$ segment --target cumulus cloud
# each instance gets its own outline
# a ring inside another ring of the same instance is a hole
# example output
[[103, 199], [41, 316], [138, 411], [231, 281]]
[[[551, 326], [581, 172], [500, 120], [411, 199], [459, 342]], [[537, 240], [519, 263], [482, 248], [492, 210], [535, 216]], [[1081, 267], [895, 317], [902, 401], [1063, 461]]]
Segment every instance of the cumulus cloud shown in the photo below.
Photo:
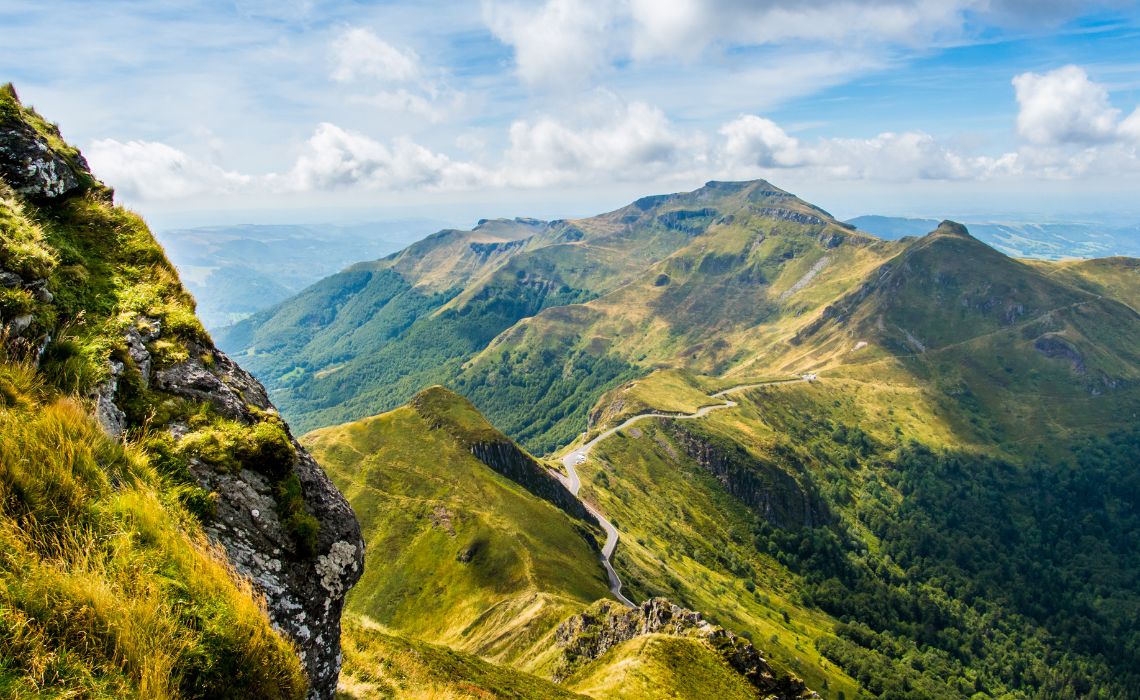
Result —
[[368, 28], [352, 27], [346, 29], [334, 39], [329, 48], [331, 67], [330, 77], [336, 82], [348, 85], [351, 91], [348, 100], [354, 103], [370, 105], [380, 111], [410, 115], [434, 123], [438, 123], [459, 112], [466, 100], [465, 95], [448, 86], [442, 71], [428, 68], [414, 51], [397, 47], [382, 39]]
[[[1000, 178], [1066, 179], [1140, 173], [1140, 107], [1121, 120], [1121, 111], [1110, 104], [1108, 92], [1078, 67], [1068, 66], [1043, 74], [1025, 73], [1012, 79], [1020, 109], [1016, 122], [1023, 141], [1018, 149], [994, 155], [971, 153], [924, 131], [884, 132], [869, 138], [804, 137], [759, 114], [743, 114], [711, 130], [683, 128], [659, 108], [641, 101], [626, 101], [604, 90], [559, 111], [515, 120], [505, 132], [506, 144], [496, 148], [489, 130], [467, 133], [456, 144], [467, 160], [432, 150], [404, 136], [385, 141], [329, 123], [319, 124], [288, 171], [254, 177], [228, 171], [162, 143], [105, 139], [94, 143], [88, 153], [99, 174], [131, 198], [170, 199], [219, 192], [251, 191], [302, 192], [338, 190], [393, 191], [413, 189], [445, 191], [501, 187], [543, 188], [555, 185], [628, 181], [663, 182], [704, 177], [735, 179], [777, 176], [784, 172], [824, 180], [859, 180], [884, 182], [989, 180]], [[402, 88], [382, 93], [392, 108], [430, 113], [432, 106]]]
[[556, 117], [549, 115], [530, 120], [517, 120], [509, 128], [510, 146], [506, 154], [502, 177], [507, 183], [523, 186], [538, 186], [595, 177], [599, 174], [616, 179], [635, 179], [680, 170], [688, 171], [704, 161], [703, 137], [693, 134], [685, 134], [676, 129], [661, 110], [641, 102], [626, 103], [611, 95], [603, 94], [593, 101], [580, 107], [576, 114]]
[[1140, 107], [1137, 107], [1128, 118], [1121, 122], [1118, 131], [1121, 137], [1127, 141], [1140, 145]]
[[999, 25], [1054, 23], [1087, 11], [1087, 4], [1068, 0], [856, 0], [640, 0], [483, 0], [484, 23], [499, 40], [513, 48], [518, 75], [527, 83], [559, 86], [589, 77], [613, 62], [662, 58], [692, 59], [711, 48], [776, 46], [818, 49], [869, 47], [882, 54], [890, 46], [923, 46], [935, 41], [968, 36], [971, 22], [982, 16]]
[[720, 127], [719, 133], [724, 140], [720, 148], [721, 164], [729, 168], [742, 167], [795, 167], [803, 164], [804, 157], [798, 139], [790, 136], [781, 127], [771, 120], [754, 115], [744, 115]]
[[452, 161], [448, 156], [434, 152], [406, 138], [398, 138], [388, 145], [356, 132], [346, 130], [329, 123], [321, 123], [307, 143], [305, 151], [286, 175], [272, 177], [272, 182], [284, 189], [298, 191], [331, 190], [352, 188], [371, 189], [461, 189], [470, 187], [484, 180], [483, 170], [472, 164]]
[[95, 173], [127, 198], [156, 200], [185, 198], [206, 193], [231, 192], [248, 186], [254, 178], [229, 171], [192, 157], [180, 150], [163, 143], [137, 140], [123, 142], [112, 139], [102, 139], [92, 143], [85, 153]]
[[334, 40], [331, 47], [332, 78], [339, 82], [351, 82], [363, 79], [373, 79], [389, 83], [406, 83], [421, 77], [421, 61], [414, 51], [400, 49], [385, 41], [366, 28], [349, 28]]
[[1089, 144], [1112, 140], [1116, 135], [1120, 111], [1110, 106], [1107, 88], [1091, 81], [1083, 69], [1073, 64], [1042, 74], [1026, 72], [1013, 78], [1019, 109], [1017, 124], [1019, 134], [1032, 143], [1040, 145], [1074, 144]]
[[609, 60], [614, 37], [610, 34], [619, 4], [602, 0], [547, 0], [538, 6], [492, 0], [484, 0], [483, 13], [485, 24], [498, 39], [514, 48], [516, 65], [520, 77], [528, 83], [554, 85], [583, 79], [596, 72]]
[[1016, 154], [1006, 154], [996, 158], [961, 154], [929, 134], [921, 132], [883, 133], [871, 138], [822, 138], [807, 144], [790, 135], [775, 122], [755, 115], [744, 115], [720, 127], [719, 133], [722, 138], [713, 157], [723, 176], [750, 177], [776, 169], [797, 169], [825, 179], [872, 180], [883, 181], [987, 179], [995, 176], [1015, 174], [1019, 167]]

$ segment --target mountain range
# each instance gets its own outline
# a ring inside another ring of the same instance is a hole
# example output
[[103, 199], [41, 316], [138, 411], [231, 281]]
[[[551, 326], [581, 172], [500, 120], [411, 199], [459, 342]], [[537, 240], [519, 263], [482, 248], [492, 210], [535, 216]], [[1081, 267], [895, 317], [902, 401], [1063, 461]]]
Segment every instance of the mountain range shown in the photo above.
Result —
[[[1126, 226], [1073, 222], [1043, 223], [975, 221], [965, 220], [972, 234], [996, 249], [1012, 257], [1054, 260], [1140, 255], [1140, 225]], [[939, 220], [868, 215], [851, 218], [847, 222], [879, 237], [892, 240], [908, 236], [920, 236], [936, 227]]]
[[[220, 334], [219, 342], [262, 378], [292, 424], [311, 430], [320, 454], [386, 455], [396, 438], [345, 448], [339, 430], [361, 437], [429, 384], [444, 383], [535, 454], [561, 454], [640, 414], [658, 414], [605, 438], [578, 467], [582, 493], [621, 533], [612, 563], [633, 602], [666, 599], [754, 640], [779, 673], [794, 674], [825, 697], [949, 697], [1067, 692], [1095, 687], [1106, 696], [1129, 697], [1133, 585], [1139, 554], [1127, 534], [1135, 522], [1140, 318], [1136, 313], [1140, 268], [1132, 257], [1054, 262], [1012, 259], [953, 222], [936, 223], [922, 236], [883, 241], [764, 181], [713, 182], [694, 192], [648, 197], [608, 214], [573, 221], [493, 220], [468, 231], [443, 231], [380, 261], [359, 264]], [[356, 591], [348, 607], [399, 631], [554, 678], [558, 671], [515, 651], [500, 654], [452, 632], [405, 629], [396, 613], [367, 608]], [[557, 627], [521, 633], [498, 620], [494, 639], [535, 639]], [[390, 528], [392, 519], [357, 505], [366, 528]], [[357, 466], [333, 472], [350, 494], [363, 473]], [[532, 590], [560, 596], [562, 581], [536, 578]], [[666, 416], [699, 413], [730, 399], [730, 405], [688, 422]], [[1091, 577], [1104, 583], [1097, 594], [1084, 583]], [[433, 619], [421, 604], [415, 618]]]
[[554, 698], [1136, 698], [1140, 674], [1140, 260], [1125, 257], [1056, 261], [1015, 259], [950, 220], [894, 241], [874, 236], [765, 181], [712, 182], [692, 192], [646, 197], [613, 212], [575, 220], [487, 219], [468, 231], [446, 229], [378, 260], [359, 262], [224, 330], [207, 334], [175, 269], [139, 217], [121, 208], [74, 148], [8, 86], [0, 90], [0, 535], [0, 694], [17, 697]]

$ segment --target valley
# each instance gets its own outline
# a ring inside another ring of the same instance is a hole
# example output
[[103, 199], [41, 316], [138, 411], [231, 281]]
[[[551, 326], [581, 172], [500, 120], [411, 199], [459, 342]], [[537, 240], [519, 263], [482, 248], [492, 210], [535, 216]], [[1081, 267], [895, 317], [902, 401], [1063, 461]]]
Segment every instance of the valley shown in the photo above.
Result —
[[614, 211], [574, 220], [493, 219], [465, 231], [446, 229], [377, 260], [358, 263], [210, 336], [176, 270], [141, 219], [121, 206], [54, 126], [22, 104], [10, 84], [0, 94], [0, 540], [0, 694], [13, 697], [530, 698], [891, 698], [1132, 698], [1140, 681], [1140, 267], [1134, 258], [1052, 261], [1013, 259], [947, 220], [920, 236], [883, 241], [764, 180], [710, 182], [693, 191], [644, 197]]
[[[239, 328], [243, 361], [254, 362], [289, 416], [306, 424], [399, 400], [418, 380], [445, 383], [499, 442], [513, 440], [582, 503], [592, 549], [557, 571], [592, 572], [594, 593], [564, 593], [562, 577], [533, 576], [527, 589], [486, 598], [460, 627], [403, 627], [400, 618], [348, 604], [393, 634], [409, 634], [525, 673], [585, 684], [567, 687], [610, 696], [619, 673], [605, 654], [565, 676], [572, 639], [551, 645], [568, 618], [591, 614], [590, 602], [605, 594], [639, 614], [663, 598], [753, 642], [774, 669], [826, 698], [999, 696], [1094, 684], [1110, 697], [1128, 697], [1127, 629], [1137, 550], [1127, 542], [1136, 493], [1131, 448], [1140, 404], [1140, 317], [1136, 312], [1137, 267], [1129, 258], [1057, 263], [1013, 260], [977, 240], [961, 225], [946, 221], [918, 240], [881, 241], [829, 219], [825, 213], [763, 182], [710, 183], [698, 191], [649, 198], [600, 217], [569, 222], [499, 221], [426, 240], [384, 261], [357, 266], [358, 278], [336, 277]], [[330, 471], [349, 495], [393, 458], [390, 447], [426, 433], [415, 428], [344, 448], [340, 430], [359, 431], [395, 412], [314, 431], [305, 441], [323, 461], [352, 458]], [[667, 647], [640, 637], [608, 650], [667, 684], [684, 684], [651, 661]], [[378, 495], [352, 504], [402, 556], [418, 537], [395, 537]], [[413, 570], [395, 576], [389, 567], [364, 586], [399, 600]], [[407, 311], [440, 288], [439, 263], [467, 287], [447, 291], [420, 311]], [[512, 508], [485, 521], [492, 532], [529, 532]], [[302, 397], [324, 395], [348, 390], [347, 401], [311, 411]], [[1019, 594], [1044, 571], [1050, 571], [1049, 594]], [[1106, 585], [1094, 601], [1080, 582], [1095, 573]], [[405, 357], [439, 357], [405, 375], [399, 367]], [[1079, 512], [1085, 519], [1077, 530], [1057, 529]], [[1104, 545], [1077, 557], [1090, 536]], [[1044, 541], [1060, 543], [1057, 556], [1039, 549]], [[353, 329], [367, 307], [367, 333]], [[431, 479], [442, 466], [417, 465]], [[1098, 485], [1074, 486], [1094, 472]], [[426, 622], [423, 602], [409, 606]], [[388, 291], [372, 291], [379, 273]]]
[[[566, 476], [555, 472], [556, 476], [571, 494], [577, 497], [582, 486], [576, 467], [585, 462], [591, 451], [599, 442], [628, 428], [636, 423], [647, 419], [662, 418], [673, 420], [690, 420], [702, 418], [712, 411], [736, 406], [736, 403], [725, 398], [728, 394], [784, 381], [798, 381], [793, 379], [736, 386], [710, 395], [711, 399], [725, 399], [725, 403], [704, 406], [689, 414], [641, 413], [637, 414], [615, 427], [611, 428], [564, 455], [561, 460]], [[634, 603], [621, 594], [622, 585], [619, 577], [613, 567], [611, 560], [619, 540], [619, 532], [604, 516], [588, 503], [582, 501], [583, 505], [599, 522], [606, 534], [606, 539], [601, 550], [602, 563], [605, 569], [610, 583], [610, 591], [618, 600], [629, 607], [636, 607]]]

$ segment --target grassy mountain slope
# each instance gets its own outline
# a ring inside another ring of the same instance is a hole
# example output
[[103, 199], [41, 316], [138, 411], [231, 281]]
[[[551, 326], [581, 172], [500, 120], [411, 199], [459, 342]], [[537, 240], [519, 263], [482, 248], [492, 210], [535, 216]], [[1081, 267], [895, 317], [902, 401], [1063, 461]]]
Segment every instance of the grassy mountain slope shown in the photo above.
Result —
[[1114, 299], [1129, 306], [1134, 310], [1140, 310], [1140, 259], [1124, 257], [1112, 257], [1097, 259], [1066, 262], [1048, 266], [1041, 266], [1045, 273], [1064, 279], [1093, 293]]
[[756, 697], [755, 689], [719, 659], [709, 653], [701, 641], [665, 635], [651, 634], [632, 639], [613, 648], [605, 655], [566, 680], [567, 687], [594, 698], [611, 698], [615, 700], [635, 700], [645, 698], [669, 696], [674, 697], [715, 697], [730, 700], [748, 700]]
[[302, 439], [349, 498], [362, 523], [368, 545], [364, 578], [350, 597], [349, 610], [367, 616], [400, 633], [528, 668], [540, 668], [550, 645], [545, 641], [560, 621], [580, 607], [608, 594], [594, 538], [601, 535], [592, 524], [570, 518], [564, 511], [507, 478], [472, 454], [466, 435], [494, 430], [461, 398], [436, 387], [406, 406], [376, 417], [313, 432]]
[[[202, 527], [212, 519], [218, 496], [202, 489], [189, 473], [187, 450], [178, 448], [161, 427], [171, 416], [196, 417], [184, 432], [204, 434], [216, 425], [207, 401], [183, 400], [140, 385], [126, 336], [147, 318], [162, 325], [145, 354], [157, 369], [179, 362], [208, 340], [172, 267], [140, 218], [112, 203], [112, 193], [92, 176], [78, 151], [65, 143], [56, 127], [19, 102], [11, 85], [0, 87], [0, 387], [0, 694], [6, 697], [304, 697], [308, 681], [294, 645], [271, 625], [264, 600], [231, 566], [221, 548], [207, 542]], [[105, 387], [115, 396], [116, 364], [129, 433], [111, 439]], [[264, 429], [236, 425], [233, 432], [263, 458], [255, 433], [276, 445], [286, 434], [267, 416]], [[280, 515], [305, 515], [295, 502]], [[244, 457], [231, 462], [235, 472], [248, 465]], [[134, 421], [144, 415], [150, 431]], [[293, 468], [273, 463], [288, 475]]]
[[[368, 546], [366, 573], [349, 598], [349, 610], [356, 616], [347, 633], [343, 692], [356, 698], [384, 692], [413, 698], [415, 692], [453, 693], [455, 697], [568, 697], [577, 691], [594, 698], [692, 697], [694, 693], [728, 693], [730, 697], [756, 697], [756, 690], [710, 643], [675, 632], [633, 638], [601, 657], [569, 660], [568, 644], [591, 647], [595, 630], [564, 631], [570, 616], [597, 609], [593, 603], [609, 596], [594, 538], [600, 534], [594, 526], [570, 517], [534, 489], [504, 476], [500, 465], [476, 457], [472, 447], [502, 437], [465, 399], [435, 386], [416, 396], [407, 406], [379, 416], [312, 432], [302, 439], [344, 489], [362, 521]], [[541, 678], [561, 677], [574, 672], [555, 687]]]
[[[1130, 537], [1137, 506], [1136, 416], [1140, 414], [1139, 357], [1140, 317], [1123, 302], [1138, 289], [1131, 261], [1113, 260], [1061, 265], [1026, 264], [1003, 257], [953, 226], [946, 225], [906, 249], [832, 304], [801, 320], [796, 333], [768, 353], [774, 369], [821, 367], [821, 381], [779, 384], [733, 396], [740, 404], [695, 422], [646, 421], [600, 444], [581, 470], [585, 490], [624, 532], [615, 562], [633, 597], [660, 593], [704, 611], [723, 624], [758, 635], [774, 634], [773, 659], [794, 669], [826, 697], [835, 697], [845, 678], [880, 696], [917, 698], [1015, 694], [1050, 697], [1132, 697], [1139, 550]], [[651, 375], [639, 399], [657, 410], [695, 403], [693, 386], [726, 386], [727, 378], [692, 377], [688, 382]], [[602, 418], [629, 399], [621, 389], [600, 400], [596, 414]]]
[[731, 206], [687, 245], [610, 293], [579, 307], [550, 308], [504, 332], [472, 362], [455, 384], [509, 433], [544, 451], [566, 443], [585, 428], [585, 413], [605, 389], [664, 364], [710, 374], [755, 371], [753, 362], [786, 333], [788, 325], [821, 308], [898, 250], [897, 244], [882, 243], [841, 226], [824, 213], [762, 182], [713, 184]]
[[501, 698], [505, 700], [567, 700], [584, 697], [550, 681], [510, 668], [493, 664], [463, 652], [393, 634], [367, 618], [350, 617], [346, 621], [344, 641], [345, 665], [337, 700], [350, 698], [364, 700], [379, 697], [397, 697], [412, 700], [482, 700], [486, 698]]
[[1132, 340], [1140, 335], [1140, 315], [1122, 302], [1090, 292], [1041, 267], [1011, 260], [969, 236], [964, 229], [947, 224], [910, 246], [857, 289], [838, 300], [796, 332], [789, 347], [771, 362], [778, 367], [822, 368], [845, 376], [938, 386], [944, 395], [942, 406], [950, 416], [963, 415], [981, 431], [970, 439], [980, 445], [1040, 441], [1080, 431], [1101, 432], [1135, 401], [1134, 385], [1140, 377], [1140, 348]]
[[255, 690], [261, 697], [296, 698], [304, 695], [305, 677], [292, 645], [272, 629], [265, 610], [247, 582], [235, 577], [222, 552], [207, 543], [191, 507], [182, 500], [194, 494], [159, 471], [147, 451], [109, 439], [81, 402], [61, 396], [29, 364], [0, 362], [0, 537], [4, 553], [0, 566], [0, 695], [7, 697], [230, 697]]
[[[607, 388], [646, 372], [651, 358], [675, 360], [707, 371], [739, 360], [724, 351], [732, 343], [760, 344], [752, 331], [784, 314], [801, 314], [835, 295], [847, 281], [894, 249], [842, 226], [822, 211], [762, 181], [747, 183], [711, 183], [693, 192], [645, 198], [619, 210], [588, 219], [553, 222], [487, 222], [470, 232], [443, 231], [382, 262], [364, 264], [320, 283], [296, 298], [229, 331], [221, 341], [267, 382], [288, 417], [307, 428], [364, 416], [400, 404], [425, 385], [441, 382], [458, 386], [495, 422], [535, 451], [548, 452], [582, 429], [584, 412]], [[616, 333], [632, 342], [609, 346]]]
[[[1140, 322], [1134, 261], [1123, 259], [1069, 263], [1026, 262], [1006, 257], [948, 221], [921, 238], [886, 243], [863, 235], [766, 183], [714, 183], [693, 193], [646, 200], [596, 219], [554, 223], [494, 270], [441, 304], [417, 343], [445, 337], [443, 330], [490, 318], [479, 294], [540, 274], [530, 263], [544, 260], [543, 279], [573, 280], [590, 298], [541, 306], [452, 353], [438, 371], [509, 434], [540, 452], [570, 443], [589, 425], [611, 425], [640, 411], [688, 412], [713, 402], [707, 392], [816, 370], [822, 381], [787, 383], [732, 395], [740, 404], [697, 421], [646, 420], [599, 444], [580, 468], [585, 495], [623, 532], [615, 562], [633, 599], [664, 595], [762, 643], [776, 667], [797, 673], [825, 697], [1128, 697], [1135, 684], [1136, 573], [1136, 417], [1140, 412]], [[636, 270], [589, 276], [577, 264], [558, 267], [560, 248], [601, 250], [618, 239], [627, 247], [656, 246]], [[343, 410], [351, 412], [392, 399], [374, 384], [344, 384], [358, 389]], [[384, 347], [408, 353], [419, 321]], [[549, 246], [544, 237], [569, 225], [578, 232]], [[647, 663], [644, 659], [620, 659], [613, 672]]]

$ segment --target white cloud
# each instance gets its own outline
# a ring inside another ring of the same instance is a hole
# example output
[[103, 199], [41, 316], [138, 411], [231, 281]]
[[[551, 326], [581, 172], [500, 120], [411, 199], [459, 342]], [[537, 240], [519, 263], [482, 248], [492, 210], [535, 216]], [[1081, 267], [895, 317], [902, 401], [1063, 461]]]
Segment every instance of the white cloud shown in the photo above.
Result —
[[359, 27], [345, 30], [331, 45], [332, 78], [339, 82], [352, 82], [364, 79], [373, 79], [389, 83], [404, 83], [416, 80], [421, 76], [421, 61], [414, 51], [400, 49], [385, 41], [368, 29]]
[[801, 41], [836, 43], [897, 42], [910, 45], [925, 43], [942, 31], [960, 29], [964, 8], [981, 3], [970, 0], [890, 0], [874, 2], [860, 2], [852, 0], [815, 0], [756, 2], [745, 0], [673, 0], [664, 3], [653, 0], [630, 0], [630, 15], [633, 22], [633, 54], [641, 58], [664, 55], [694, 55], [711, 44], [767, 45]]
[[461, 111], [467, 96], [447, 86], [443, 72], [425, 66], [418, 55], [410, 49], [400, 49], [385, 41], [367, 28], [354, 27], [345, 30], [331, 43], [332, 80], [351, 85], [350, 102], [369, 105], [383, 112], [409, 115], [435, 124]]
[[726, 167], [794, 167], [803, 164], [803, 156], [798, 139], [790, 136], [776, 122], [754, 115], [744, 115], [720, 127], [719, 133], [725, 138], [721, 148], [721, 162]]
[[92, 143], [85, 153], [96, 175], [115, 188], [122, 195], [130, 199], [155, 200], [186, 198], [205, 193], [230, 192], [246, 187], [253, 181], [251, 177], [228, 171], [192, 157], [182, 151], [163, 143], [136, 140], [123, 142], [112, 139], [102, 139]]
[[609, 61], [614, 37], [610, 32], [619, 4], [605, 0], [546, 0], [539, 6], [502, 2], [498, 0], [483, 0], [484, 21], [495, 36], [514, 48], [518, 75], [528, 83], [556, 86], [577, 82], [593, 74]]
[[823, 179], [890, 181], [987, 179], [996, 176], [1013, 174], [1018, 171], [1016, 154], [1006, 154], [997, 158], [961, 154], [932, 136], [923, 132], [883, 133], [871, 138], [823, 138], [811, 143], [803, 143], [772, 121], [753, 115], [745, 115], [722, 126], [719, 132], [722, 137], [714, 159], [721, 169], [722, 176], [747, 178], [765, 174], [775, 169], [797, 169]]
[[1107, 89], [1091, 81], [1085, 71], [1077, 66], [1069, 65], [1043, 74], [1025, 72], [1012, 79], [1020, 109], [1016, 122], [1019, 134], [1032, 143], [1040, 145], [1086, 144], [1110, 141], [1116, 136], [1119, 110], [1111, 107]]
[[484, 22], [495, 36], [514, 49], [517, 73], [527, 83], [560, 86], [585, 80], [610, 64], [666, 58], [692, 60], [713, 47], [722, 50], [738, 47], [794, 47], [800, 51], [862, 48], [884, 56], [899, 47], [925, 47], [933, 42], [958, 40], [970, 35], [972, 23], [983, 17], [998, 25], [1054, 23], [1088, 10], [1075, 0], [1050, 0], [1040, 3], [1017, 0], [748, 0], [516, 0], [483, 0]]
[[1118, 131], [1122, 138], [1135, 144], [1140, 145], [1140, 107], [1137, 107], [1128, 118], [1121, 122]]
[[306, 145], [306, 149], [287, 175], [272, 178], [273, 182], [293, 191], [335, 190], [352, 188], [371, 189], [463, 189], [477, 185], [485, 179], [484, 170], [473, 164], [453, 161], [446, 155], [434, 152], [406, 138], [397, 139], [389, 145], [329, 123], [321, 123]]
[[584, 104], [572, 115], [548, 116], [514, 122], [509, 128], [510, 146], [506, 154], [503, 178], [511, 184], [522, 186], [538, 186], [603, 177], [619, 180], [688, 172], [702, 164], [705, 158], [703, 136], [680, 133], [660, 109], [640, 102], [626, 103], [611, 95], [603, 94]]
[[[642, 101], [627, 101], [601, 90], [558, 111], [515, 120], [505, 132], [506, 146], [495, 146], [493, 133], [485, 129], [464, 133], [454, 144], [473, 161], [434, 151], [406, 137], [382, 140], [329, 123], [319, 124], [290, 169], [281, 174], [250, 176], [227, 171], [162, 143], [105, 139], [94, 143], [89, 154], [99, 173], [131, 198], [170, 199], [225, 192], [409, 191], [450, 191], [509, 187], [528, 188], [627, 182], [665, 183], [702, 177], [728, 179], [793, 176], [801, 179], [879, 182], [1022, 180], [1090, 178], [1140, 174], [1140, 107], [1124, 120], [1109, 102], [1106, 88], [1090, 81], [1082, 69], [1070, 66], [1041, 75], [1026, 72], [1013, 80], [1021, 108], [1017, 126], [1025, 141], [1017, 150], [993, 155], [971, 152], [923, 131], [885, 132], [869, 138], [801, 137], [781, 124], [757, 114], [743, 114], [710, 130], [689, 129], [678, 125], [661, 109]], [[382, 107], [431, 116], [435, 105], [400, 87], [369, 98]]]

